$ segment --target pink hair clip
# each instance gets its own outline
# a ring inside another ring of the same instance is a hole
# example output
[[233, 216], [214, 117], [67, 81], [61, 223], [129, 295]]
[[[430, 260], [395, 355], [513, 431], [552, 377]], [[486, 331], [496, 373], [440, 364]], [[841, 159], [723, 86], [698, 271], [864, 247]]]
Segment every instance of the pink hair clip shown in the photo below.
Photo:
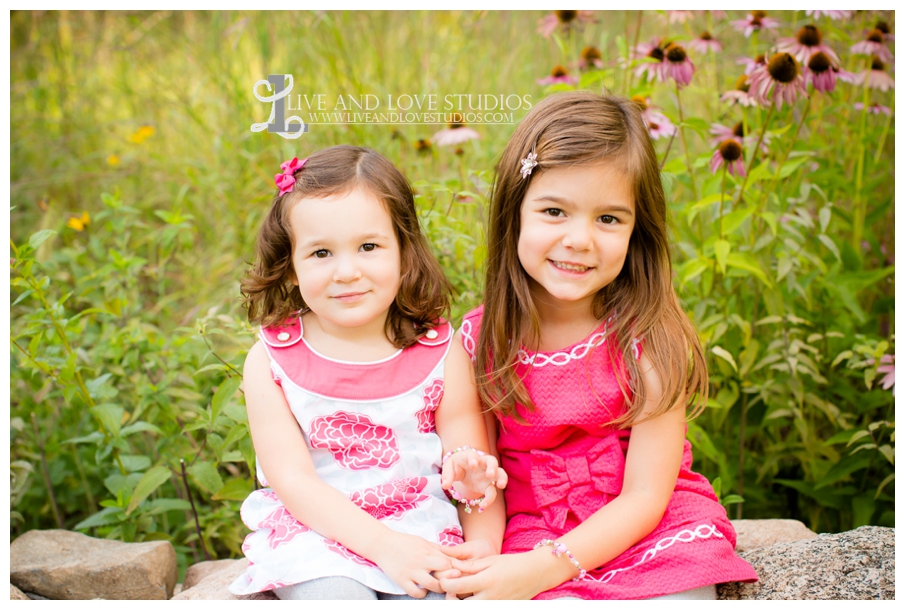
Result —
[[280, 196], [291, 191], [296, 181], [294, 177], [295, 172], [303, 168], [308, 158], [300, 160], [294, 157], [294, 158], [281, 164], [282, 174], [275, 174], [275, 183], [280, 190]]

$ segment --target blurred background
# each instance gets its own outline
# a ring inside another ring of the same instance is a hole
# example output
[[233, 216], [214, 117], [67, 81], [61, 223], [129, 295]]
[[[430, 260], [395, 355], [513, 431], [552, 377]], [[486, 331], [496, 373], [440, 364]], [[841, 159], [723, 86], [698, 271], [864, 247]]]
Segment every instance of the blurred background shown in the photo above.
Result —
[[[298, 140], [249, 129], [267, 120], [271, 105], [255, 99], [253, 86], [269, 74], [293, 74], [296, 94], [355, 95], [504, 94], [537, 101], [557, 91], [581, 88], [633, 96], [644, 110], [661, 162], [670, 209], [676, 287], [709, 355], [712, 387], [708, 410], [688, 426], [698, 470], [711, 480], [732, 518], [796, 518], [820, 533], [871, 524], [894, 525], [894, 14], [890, 11], [762, 11], [349, 12], [12, 12], [11, 16], [11, 537], [33, 528], [61, 527], [124, 540], [170, 539], [183, 567], [201, 558], [237, 556], [246, 531], [237, 508], [254, 485], [254, 460], [240, 388], [241, 364], [255, 337], [240, 305], [238, 283], [252, 256], [255, 234], [275, 192], [273, 177], [282, 161], [334, 144], [368, 145], [391, 159], [412, 180], [424, 228], [456, 291], [452, 320], [481, 302], [484, 216], [495, 164], [515, 124], [313, 125]], [[790, 90], [781, 105], [757, 97], [750, 81], [758, 69], [773, 92]], [[777, 70], [776, 53], [795, 56], [794, 69]]]

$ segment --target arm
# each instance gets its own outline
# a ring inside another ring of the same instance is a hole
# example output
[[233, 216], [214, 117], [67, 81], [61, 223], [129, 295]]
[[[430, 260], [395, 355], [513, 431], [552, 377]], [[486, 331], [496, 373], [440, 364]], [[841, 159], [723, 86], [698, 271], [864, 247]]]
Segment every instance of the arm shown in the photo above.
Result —
[[412, 597], [422, 597], [426, 594], [418, 585], [439, 591], [438, 583], [428, 572], [449, 567], [449, 561], [438, 547], [419, 537], [399, 533], [391, 530], [350, 501], [348, 497], [321, 480], [317, 474], [301, 430], [287, 403], [281, 388], [274, 382], [271, 375], [269, 357], [263, 344], [258, 341], [247, 355], [244, 371], [244, 387], [250, 429], [257, 458], [271, 486], [292, 516], [323, 536], [336, 541], [358, 554], [374, 562]]
[[[557, 540], [566, 545], [584, 569], [589, 570], [600, 566], [615, 558], [649, 534], [659, 524], [676, 484], [681, 461], [685, 436], [685, 397], [681, 397], [667, 413], [633, 426], [630, 439], [622, 493], [576, 528]], [[454, 561], [454, 567], [471, 574], [457, 579], [440, 579], [444, 590], [454, 593], [475, 592], [476, 598], [509, 599], [531, 598], [578, 575], [578, 570], [564, 557], [554, 557], [549, 546], [521, 554], [490, 557], [463, 562]], [[640, 364], [648, 394], [643, 413], [648, 413], [655, 408], [662, 391], [661, 386], [647, 359], [643, 355]]]
[[[483, 505], [488, 507], [482, 514], [474, 510], [468, 515], [459, 504], [459, 515], [466, 541], [476, 541], [476, 546], [484, 548], [480, 555], [500, 552], [505, 522], [505, 507], [501, 497], [497, 497], [496, 489], [505, 487], [507, 480], [505, 472], [496, 466], [497, 461], [495, 420], [492, 413], [482, 414], [481, 405], [475, 385], [471, 362], [462, 345], [460, 333], [456, 333], [445, 361], [445, 377], [443, 398], [435, 414], [435, 420], [445, 453], [461, 446], [471, 446], [488, 454], [486, 462], [475, 463], [471, 469], [473, 476], [469, 478], [486, 489], [472, 490], [477, 494], [486, 493], [487, 497]], [[453, 464], [460, 459], [458, 454], [450, 458], [443, 471], [443, 486], [447, 489], [455, 477]], [[476, 461], [474, 452], [468, 452], [467, 458]], [[465, 463], [467, 459], [459, 461]]]

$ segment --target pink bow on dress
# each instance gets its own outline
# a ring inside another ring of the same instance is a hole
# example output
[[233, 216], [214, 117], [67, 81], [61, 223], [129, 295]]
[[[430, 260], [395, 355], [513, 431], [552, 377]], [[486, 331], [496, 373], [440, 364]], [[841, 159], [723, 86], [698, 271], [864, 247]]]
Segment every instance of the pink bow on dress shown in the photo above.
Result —
[[308, 160], [307, 158], [300, 160], [296, 157], [281, 164], [282, 174], [275, 174], [275, 183], [280, 190], [280, 196], [291, 191], [296, 181], [294, 177], [294, 173], [302, 168]]

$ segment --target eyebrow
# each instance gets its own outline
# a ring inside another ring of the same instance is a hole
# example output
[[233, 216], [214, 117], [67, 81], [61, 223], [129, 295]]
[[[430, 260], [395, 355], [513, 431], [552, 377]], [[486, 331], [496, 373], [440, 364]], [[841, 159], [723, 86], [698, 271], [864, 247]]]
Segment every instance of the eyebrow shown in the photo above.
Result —
[[[533, 199], [537, 202], [542, 201], [548, 201], [555, 204], [567, 206], [575, 204], [572, 200], [552, 194], [545, 194]], [[617, 212], [621, 212], [628, 215], [633, 216], [634, 212], [631, 208], [620, 204], [611, 204], [607, 203], [597, 208], [598, 211]]]

